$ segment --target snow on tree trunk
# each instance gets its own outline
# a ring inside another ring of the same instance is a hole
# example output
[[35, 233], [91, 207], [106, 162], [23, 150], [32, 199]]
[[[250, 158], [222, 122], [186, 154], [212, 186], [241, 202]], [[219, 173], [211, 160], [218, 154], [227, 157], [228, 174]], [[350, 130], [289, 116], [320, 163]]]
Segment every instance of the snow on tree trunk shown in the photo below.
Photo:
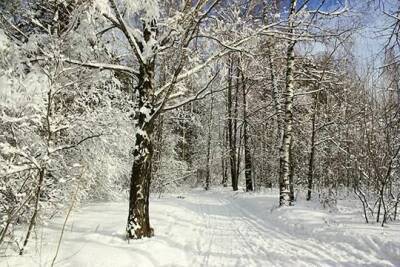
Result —
[[212, 135], [213, 115], [213, 110], [214, 100], [214, 96], [211, 92], [211, 98], [209, 115], [208, 122], [208, 128], [207, 147], [206, 167], [206, 175], [205, 186], [205, 190], [208, 190], [210, 186], [211, 180], [211, 169], [210, 165], [211, 157], [211, 143]]
[[154, 60], [149, 63], [140, 67], [139, 82], [136, 91], [136, 101], [134, 126], [136, 130], [136, 137], [135, 146], [133, 152], [134, 157], [130, 183], [129, 210], [127, 226], [126, 230], [128, 239], [140, 239], [144, 237], [149, 237], [153, 236], [154, 232], [150, 226], [149, 211], [149, 204], [150, 186], [152, 174], [152, 169], [151, 165], [153, 153], [153, 145], [152, 136], [154, 129], [154, 120], [153, 116], [155, 111], [152, 101], [154, 89], [153, 90], [154, 78]]
[[[295, 40], [289, 42], [289, 45], [287, 51], [287, 59], [286, 82], [286, 91], [284, 97], [284, 116], [283, 135], [280, 150], [280, 159], [279, 180], [280, 198], [279, 200], [280, 206], [288, 206], [292, 205], [291, 189], [290, 176], [291, 156], [290, 158], [291, 151], [292, 135], [293, 113], [294, 84], [294, 78], [293, 74], [294, 70], [294, 59], [295, 61], [294, 49], [296, 42]], [[293, 34], [293, 17], [295, 13], [296, 4], [297, 0], [292, 0], [289, 16], [289, 31]]]
[[151, 237], [153, 234], [153, 230], [150, 226], [149, 213], [149, 193], [151, 177], [151, 160], [153, 153], [152, 143], [149, 135], [151, 128], [146, 131], [140, 131], [136, 135], [136, 145], [133, 153], [135, 158], [133, 164], [131, 178], [129, 204], [129, 213], [127, 227], [128, 238], [133, 239], [139, 239], [143, 237]]
[[287, 88], [286, 92], [284, 110], [285, 108], [285, 117], [283, 131], [283, 136], [281, 145], [280, 150], [280, 173], [279, 177], [280, 195], [280, 205], [287, 206], [291, 205], [290, 188], [290, 153], [292, 134], [293, 110], [292, 111], [293, 99], [293, 76], [292, 76], [294, 56], [293, 53], [293, 47], [290, 47], [288, 53], [288, 58], [287, 81]]
[[276, 116], [276, 121], [278, 137], [278, 143], [281, 142], [282, 138], [282, 118], [281, 97], [281, 93], [279, 90], [277, 79], [274, 68], [275, 68], [274, 55], [272, 55], [274, 49], [269, 46], [268, 49], [269, 50], [268, 57], [270, 72], [270, 76], [272, 84], [273, 89], [272, 92], [272, 96], [273, 98], [275, 111], [277, 115]]

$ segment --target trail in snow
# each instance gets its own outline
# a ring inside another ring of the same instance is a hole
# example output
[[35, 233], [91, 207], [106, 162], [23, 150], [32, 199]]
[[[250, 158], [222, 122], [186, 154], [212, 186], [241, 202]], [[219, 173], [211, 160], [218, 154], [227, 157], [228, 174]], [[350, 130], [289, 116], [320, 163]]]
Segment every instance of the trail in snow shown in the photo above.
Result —
[[[400, 266], [400, 226], [396, 225], [385, 228], [363, 224], [360, 218], [351, 213], [331, 214], [325, 211], [308, 206], [300, 206], [277, 210], [273, 208], [278, 197], [274, 194], [249, 194], [219, 190], [207, 192], [195, 190], [179, 198], [171, 196], [166, 198], [152, 200], [151, 205], [152, 222], [156, 236], [150, 239], [131, 241], [129, 245], [124, 239], [124, 226], [126, 214], [126, 203], [98, 203], [89, 205], [74, 214], [67, 227], [56, 266], [218, 266]], [[11, 256], [0, 263], [1, 266], [48, 266], [54, 254], [63, 219], [59, 218], [37, 232], [38, 241], [30, 247], [29, 253], [25, 257]]]

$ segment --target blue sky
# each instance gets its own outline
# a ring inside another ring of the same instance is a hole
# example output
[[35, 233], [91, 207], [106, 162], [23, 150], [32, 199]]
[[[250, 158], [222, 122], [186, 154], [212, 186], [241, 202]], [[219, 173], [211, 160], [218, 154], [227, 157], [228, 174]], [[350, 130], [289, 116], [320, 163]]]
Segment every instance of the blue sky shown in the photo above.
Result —
[[[379, 6], [376, 1], [373, 5], [367, 5], [367, 0], [348, 0], [351, 16], [352, 14], [354, 20], [349, 20], [350, 23], [360, 23], [360, 27], [353, 36], [353, 44], [352, 51], [355, 57], [357, 70], [361, 72], [365, 71], [365, 67], [373, 62], [377, 71], [382, 62], [383, 56], [382, 49], [387, 41], [387, 37], [383, 36], [384, 31], [382, 30], [384, 27], [389, 25], [389, 17], [383, 14], [382, 10], [383, 6]], [[342, 7], [345, 3], [346, 0], [326, 0], [322, 9], [325, 11], [332, 11]], [[307, 5], [309, 9], [315, 9], [320, 6], [321, 0], [310, 0]], [[387, 0], [384, 7], [386, 11], [393, 10], [393, 5], [395, 0]], [[288, 6], [291, 0], [285, 0], [283, 9]], [[307, 0], [298, 0], [298, 7], [299, 7]]]
[[[357, 61], [359, 61], [358, 67], [364, 66], [369, 62], [376, 59], [377, 56], [382, 49], [386, 39], [380, 35], [382, 32], [383, 25], [388, 25], [388, 17], [384, 15], [380, 6], [376, 3], [367, 6], [367, 0], [329, 0], [325, 0], [324, 4], [321, 9], [324, 11], [334, 11], [344, 6], [346, 1], [350, 9], [350, 13], [354, 20], [344, 18], [340, 18], [341, 22], [348, 21], [351, 23], [361, 24], [362, 26], [353, 37], [353, 51]], [[314, 10], [318, 8], [323, 0], [309, 0], [307, 4], [307, 8]], [[282, 0], [281, 13], [284, 14], [288, 7], [291, 0]], [[399, 0], [385, 0], [385, 9], [388, 10], [393, 9], [394, 2]], [[298, 8], [303, 5], [305, 0], [298, 0]], [[227, 4], [231, 0], [226, 0]]]
[[[326, 0], [324, 4], [324, 8], [328, 8], [340, 6], [344, 1], [336, 0]], [[310, 0], [307, 4], [308, 7], [312, 8], [316, 8], [320, 5], [321, 1], [322, 0]], [[298, 5], [302, 5], [303, 4], [305, 0], [299, 0], [298, 3]]]

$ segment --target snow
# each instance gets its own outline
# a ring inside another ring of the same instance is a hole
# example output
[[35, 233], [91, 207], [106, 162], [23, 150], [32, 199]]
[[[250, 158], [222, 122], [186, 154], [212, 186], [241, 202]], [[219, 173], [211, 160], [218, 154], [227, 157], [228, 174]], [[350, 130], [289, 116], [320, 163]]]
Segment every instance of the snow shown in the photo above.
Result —
[[140, 108], [139, 112], [145, 116], [145, 122], [149, 122], [151, 120], [152, 114], [152, 109], [145, 105]]
[[136, 134], [137, 135], [142, 136], [143, 139], [149, 140], [149, 135], [148, 137], [147, 131], [141, 129], [137, 129]]
[[144, 199], [144, 196], [142, 190], [142, 185], [137, 185], [136, 187], [138, 188], [137, 194], [138, 196], [139, 201], [140, 199]]
[[153, 37], [155, 36], [151, 36], [150, 40], [148, 42], [144, 43], [142, 44], [144, 44], [142, 56], [143, 58], [146, 62], [150, 62], [152, 58], [153, 58], [155, 54], [154, 51], [155, 51], [158, 44], [157, 40]]
[[5, 33], [4, 34], [4, 30], [0, 29], [0, 53], [8, 49], [8, 48], [10, 44], [10, 43]]
[[[400, 255], [399, 224], [392, 224], [383, 228], [377, 225], [369, 225], [364, 223], [361, 215], [350, 200], [339, 202], [337, 213], [321, 209], [317, 203], [298, 203], [295, 207], [277, 208], [278, 200], [277, 192], [272, 191], [257, 193], [231, 192], [229, 188], [219, 188], [206, 192], [199, 188], [182, 195], [170, 195], [159, 198], [152, 198], [150, 210], [152, 225], [155, 229], [155, 238], [126, 242], [124, 230], [127, 212], [127, 202], [92, 203], [74, 212], [68, 222], [60, 253], [55, 266], [400, 266]], [[48, 266], [53, 257], [64, 218], [58, 218], [37, 231], [38, 243], [32, 241], [25, 256], [15, 256], [8, 250], [9, 256], [0, 260], [0, 266]]]
[[111, 9], [108, 2], [110, 0], [95, 0], [94, 3], [94, 7], [98, 9], [101, 13], [109, 14], [111, 13]]
[[[157, 0], [137, 0], [133, 1], [129, 0], [123, 0], [122, 3], [129, 15], [130, 15], [134, 14], [140, 10], [144, 10], [146, 13], [146, 17], [149, 21], [153, 19], [158, 19], [160, 15], [159, 7], [158, 2]], [[109, 0], [95, 0], [94, 3], [94, 7], [98, 9], [101, 13], [110, 14], [111, 14], [111, 9], [109, 4]]]

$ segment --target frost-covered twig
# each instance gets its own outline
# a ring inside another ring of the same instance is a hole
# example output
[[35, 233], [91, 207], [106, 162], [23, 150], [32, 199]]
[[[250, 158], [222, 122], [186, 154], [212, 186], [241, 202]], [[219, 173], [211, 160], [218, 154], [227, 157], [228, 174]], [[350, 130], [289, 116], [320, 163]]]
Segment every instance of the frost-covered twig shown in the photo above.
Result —
[[77, 142], [73, 144], [62, 145], [62, 146], [57, 147], [53, 148], [49, 147], [48, 149], [48, 153], [51, 154], [58, 152], [62, 150], [66, 150], [74, 148], [89, 140], [100, 137], [104, 134], [96, 134], [84, 138]]
[[70, 207], [69, 208], [63, 224], [62, 228], [58, 242], [56, 252], [52, 260], [51, 266], [53, 267], [57, 258], [61, 244], [64, 233], [65, 228], [70, 215], [77, 199], [77, 196], [80, 188], [81, 182], [82, 176], [83, 178], [84, 172], [86, 167], [83, 167], [80, 176], [78, 180], [78, 183], [73, 196]]
[[219, 73], [218, 71], [213, 77], [213, 78], [208, 81], [208, 83], [193, 96], [188, 98], [181, 102], [174, 105], [168, 106], [163, 108], [162, 110], [163, 112], [173, 110], [183, 106], [191, 102], [201, 99], [205, 97], [210, 94], [206, 94], [202, 96], [201, 95], [202, 93], [206, 91], [215, 80], [217, 77]]

